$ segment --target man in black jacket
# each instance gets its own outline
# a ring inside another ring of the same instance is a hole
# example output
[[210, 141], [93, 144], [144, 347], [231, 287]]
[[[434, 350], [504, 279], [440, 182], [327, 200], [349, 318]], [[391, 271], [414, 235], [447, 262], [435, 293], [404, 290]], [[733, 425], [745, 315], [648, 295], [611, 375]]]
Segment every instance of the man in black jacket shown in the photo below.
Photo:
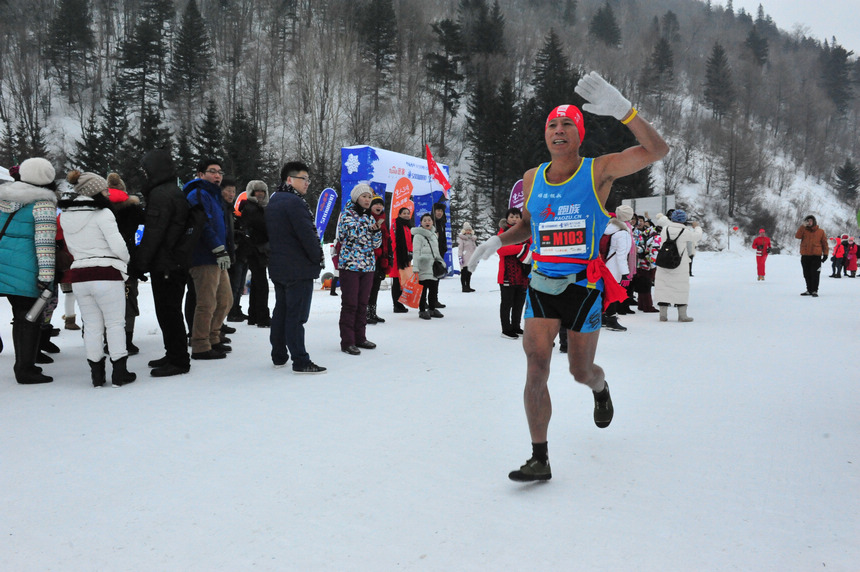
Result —
[[308, 321], [315, 280], [319, 275], [324, 262], [321, 242], [317, 233], [311, 208], [305, 199], [310, 183], [309, 168], [301, 162], [288, 162], [281, 171], [281, 183], [269, 200], [265, 213], [266, 227], [274, 231], [269, 235], [270, 248], [269, 271], [275, 287], [276, 300], [271, 319], [270, 341], [272, 348], [271, 357], [275, 367], [283, 367], [292, 355], [294, 373], [322, 373], [327, 369], [312, 363], [305, 347], [304, 324]]
[[186, 230], [189, 209], [189, 205], [177, 183], [175, 168], [169, 152], [160, 148], [144, 154], [141, 164], [145, 179], [142, 191], [146, 204], [144, 233], [137, 251], [136, 263], [139, 274], [150, 272], [156, 317], [161, 328], [166, 355], [159, 359], [150, 361], [151, 375], [155, 377], [163, 377], [186, 373], [190, 370], [190, 360], [186, 342], [186, 333], [182, 309], [182, 303], [187, 277], [187, 269], [185, 262], [176, 258], [174, 250]]

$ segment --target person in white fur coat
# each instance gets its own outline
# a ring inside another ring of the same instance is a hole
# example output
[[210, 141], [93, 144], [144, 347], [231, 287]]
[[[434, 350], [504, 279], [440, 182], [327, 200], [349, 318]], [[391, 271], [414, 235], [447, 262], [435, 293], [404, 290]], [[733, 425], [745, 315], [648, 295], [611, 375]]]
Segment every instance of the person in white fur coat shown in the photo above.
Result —
[[664, 214], [658, 214], [656, 224], [662, 228], [661, 237], [663, 245], [669, 239], [676, 240], [677, 247], [681, 257], [681, 263], [677, 268], [669, 269], [658, 266], [656, 270], [654, 297], [658, 304], [660, 312], [660, 321], [664, 322], [668, 320], [668, 307], [674, 304], [678, 310], [678, 322], [690, 322], [694, 319], [686, 314], [690, 290], [689, 271], [691, 254], [695, 253], [695, 248], [704, 232], [697, 222], [692, 222], [690, 227], [686, 225], [687, 216], [684, 210], [676, 210], [672, 213], [671, 222]]
[[94, 173], [84, 173], [74, 170], [66, 178], [73, 185], [77, 196], [72, 200], [59, 202], [62, 210], [60, 220], [67, 246], [75, 261], [65, 275], [70, 283], [79, 305], [84, 326], [84, 341], [93, 385], [98, 388], [106, 384], [104, 345], [105, 336], [113, 368], [111, 380], [115, 387], [135, 381], [136, 375], [127, 370], [127, 353], [125, 323], [127, 265], [130, 257], [125, 241], [119, 231], [115, 217], [110, 207], [108, 185], [105, 179]]
[[[630, 269], [629, 264], [629, 254], [632, 248], [632, 234], [626, 222], [632, 218], [633, 214], [632, 208], [628, 206], [623, 206], [616, 208], [616, 216], [610, 219], [604, 232], [604, 236], [611, 236], [605, 262], [607, 267], [615, 280], [620, 284], [625, 281], [629, 280]], [[603, 313], [602, 322], [603, 327], [612, 331], [626, 331], [627, 328], [619, 323], [617, 317], [619, 302], [612, 302]]]

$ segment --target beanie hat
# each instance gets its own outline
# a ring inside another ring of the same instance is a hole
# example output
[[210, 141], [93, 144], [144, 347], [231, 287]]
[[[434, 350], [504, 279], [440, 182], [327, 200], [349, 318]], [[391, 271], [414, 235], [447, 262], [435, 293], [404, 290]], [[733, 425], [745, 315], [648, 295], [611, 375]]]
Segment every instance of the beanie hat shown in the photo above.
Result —
[[108, 189], [108, 185], [106, 180], [97, 174], [89, 172], [82, 173], [76, 169], [67, 174], [67, 179], [74, 187], [75, 193], [80, 196], [91, 197], [96, 195]]
[[462, 231], [471, 231], [473, 230], [471, 224], [468, 222], [464, 222], [462, 225]]
[[764, 228], [760, 228], [759, 230], [760, 234], [762, 232], [766, 232]]
[[56, 174], [55, 169], [49, 161], [43, 158], [31, 158], [22, 162], [19, 168], [20, 181], [38, 186], [48, 185], [53, 182]]
[[847, 240], [849, 236], [847, 233], [845, 235], [844, 233], [841, 237], [842, 240]]
[[124, 191], [114, 187], [109, 187], [109, 201], [112, 203], [123, 203], [129, 199], [129, 195]]
[[548, 128], [550, 121], [559, 117], [567, 117], [573, 120], [577, 128], [580, 140], [580, 144], [584, 139], [585, 133], [584, 120], [581, 111], [575, 105], [561, 105], [551, 111], [546, 120], [545, 129]]
[[364, 183], [360, 183], [353, 188], [350, 195], [351, 200], [353, 203], [357, 203], [357, 200], [361, 195], [366, 194], [374, 195], [374, 191], [368, 184]]
[[620, 221], [625, 222], [630, 221], [633, 217], [634, 212], [632, 207], [626, 205], [622, 205], [616, 208], [616, 216]]
[[371, 201], [370, 205], [371, 207], [376, 204], [379, 204], [384, 206], [384, 199], [378, 195], [374, 195]]
[[670, 219], [674, 222], [682, 223], [686, 223], [687, 219], [687, 215], [685, 211], [678, 209], [673, 212]]
[[126, 185], [120, 176], [114, 172], [110, 172], [107, 177], [107, 183], [109, 188], [119, 190], [125, 192], [127, 191]]

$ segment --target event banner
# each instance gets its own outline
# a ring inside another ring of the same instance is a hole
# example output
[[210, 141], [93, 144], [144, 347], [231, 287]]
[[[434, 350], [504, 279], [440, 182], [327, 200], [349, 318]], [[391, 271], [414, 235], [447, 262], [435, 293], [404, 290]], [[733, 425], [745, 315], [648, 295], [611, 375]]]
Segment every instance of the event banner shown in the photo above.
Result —
[[335, 205], [337, 200], [337, 192], [332, 188], [326, 188], [321, 192], [317, 205], [315, 217], [315, 225], [319, 236], [322, 241], [326, 228], [330, 220]]
[[[433, 205], [438, 202], [445, 204], [447, 222], [446, 231], [447, 251], [444, 258], [449, 271], [453, 271], [452, 250], [452, 237], [450, 221], [450, 206], [439, 183], [431, 179], [427, 159], [407, 155], [369, 146], [353, 146], [342, 148], [342, 168], [341, 172], [342, 208], [349, 199], [350, 191], [359, 183], [368, 183], [384, 199], [389, 210], [389, 218], [393, 220], [401, 206], [407, 206], [410, 200], [414, 205], [412, 212], [414, 221], [418, 225], [420, 214], [433, 212]], [[450, 182], [451, 177], [448, 165], [437, 164]]]
[[521, 179], [516, 182], [512, 188], [509, 200], [509, 208], [517, 208], [522, 209], [524, 202], [524, 197], [523, 180]]

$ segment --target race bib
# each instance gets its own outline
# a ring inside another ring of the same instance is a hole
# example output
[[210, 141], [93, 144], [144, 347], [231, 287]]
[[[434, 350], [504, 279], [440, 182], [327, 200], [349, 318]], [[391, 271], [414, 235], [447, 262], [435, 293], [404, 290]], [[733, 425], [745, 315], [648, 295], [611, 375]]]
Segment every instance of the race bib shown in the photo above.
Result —
[[554, 221], [539, 223], [538, 232], [540, 240], [540, 248], [539, 252], [543, 255], [578, 255], [585, 254], [587, 250], [586, 239], [586, 219]]

